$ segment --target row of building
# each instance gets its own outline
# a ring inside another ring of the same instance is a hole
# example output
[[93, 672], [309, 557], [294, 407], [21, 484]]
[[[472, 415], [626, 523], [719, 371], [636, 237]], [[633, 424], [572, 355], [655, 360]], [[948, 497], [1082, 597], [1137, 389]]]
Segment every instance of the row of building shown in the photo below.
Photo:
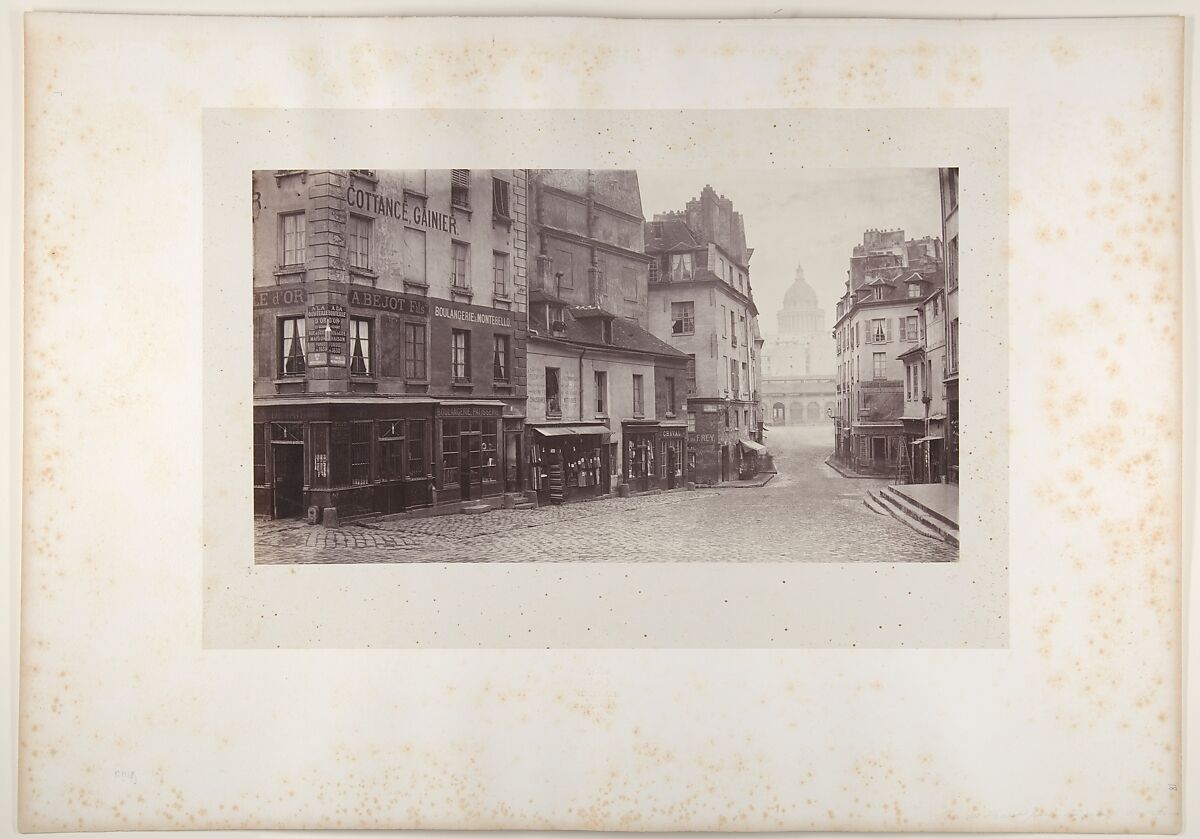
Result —
[[757, 394], [761, 346], [743, 220], [730, 201], [707, 186], [682, 210], [644, 220], [636, 171], [514, 170], [278, 170], [253, 173], [254, 251], [254, 505], [256, 515], [293, 518], [313, 508], [348, 515], [451, 512], [479, 504], [555, 503], [616, 492], [641, 492], [730, 479], [759, 468], [763, 418]]
[[904, 230], [868, 230], [853, 251], [843, 297], [838, 301], [833, 332], [836, 354], [835, 459], [857, 471], [886, 475], [907, 483], [958, 482], [958, 385], [959, 361], [958, 239], [958, 169], [939, 169], [943, 236], [906, 240]]

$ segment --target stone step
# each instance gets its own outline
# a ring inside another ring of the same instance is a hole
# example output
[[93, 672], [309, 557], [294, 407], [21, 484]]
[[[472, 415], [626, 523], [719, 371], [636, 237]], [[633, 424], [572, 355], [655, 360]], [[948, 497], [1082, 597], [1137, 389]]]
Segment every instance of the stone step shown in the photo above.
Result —
[[878, 499], [876, 499], [873, 493], [869, 492], [863, 498], [863, 503], [871, 512], [881, 515], [889, 515], [888, 511]]
[[490, 504], [482, 503], [476, 503], [474, 504], [464, 505], [459, 512], [466, 514], [478, 514], [485, 513], [493, 509]]
[[900, 492], [893, 486], [887, 486], [882, 489], [883, 494], [893, 499], [900, 505], [918, 512], [923, 516], [932, 520], [949, 531], [956, 533], [958, 529], [958, 524], [947, 516], [911, 497]]
[[514, 510], [522, 510], [537, 509], [537, 505], [529, 501], [521, 501], [514, 504], [512, 508]]
[[959, 544], [957, 527], [948, 524], [940, 517], [929, 515], [924, 508], [908, 502], [906, 497], [888, 487], [885, 487], [877, 493], [872, 493], [877, 501], [892, 517], [905, 524], [915, 531], [926, 537], [946, 542], [957, 547]]

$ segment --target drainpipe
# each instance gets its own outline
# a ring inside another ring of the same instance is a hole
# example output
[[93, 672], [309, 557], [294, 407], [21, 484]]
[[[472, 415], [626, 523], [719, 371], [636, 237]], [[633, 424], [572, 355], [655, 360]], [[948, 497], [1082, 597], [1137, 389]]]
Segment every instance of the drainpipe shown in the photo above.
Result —
[[578, 383], [579, 420], [581, 424], [584, 420], [583, 375], [583, 359], [588, 349], [584, 348], [581, 352], [578, 362]]

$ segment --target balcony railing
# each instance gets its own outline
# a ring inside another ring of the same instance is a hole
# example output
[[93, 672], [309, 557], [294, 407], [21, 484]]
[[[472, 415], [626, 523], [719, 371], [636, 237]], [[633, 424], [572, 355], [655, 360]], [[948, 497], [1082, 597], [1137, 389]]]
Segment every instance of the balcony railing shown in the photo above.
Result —
[[672, 269], [672, 270], [661, 272], [658, 276], [658, 281], [667, 283], [674, 282], [681, 282], [691, 280], [694, 272], [689, 269]]

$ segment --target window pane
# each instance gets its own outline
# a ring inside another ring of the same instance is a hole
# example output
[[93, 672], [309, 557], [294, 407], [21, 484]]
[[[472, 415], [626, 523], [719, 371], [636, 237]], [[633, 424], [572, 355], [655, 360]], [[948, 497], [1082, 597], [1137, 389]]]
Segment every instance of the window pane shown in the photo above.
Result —
[[504, 253], [494, 252], [493, 259], [494, 293], [498, 295], [505, 295], [507, 287], [507, 273], [508, 255]]
[[455, 169], [451, 171], [451, 204], [469, 208], [470, 186], [470, 170], [460, 169]]
[[426, 333], [424, 324], [405, 324], [405, 351], [406, 379], [426, 379]]
[[281, 371], [284, 375], [302, 375], [305, 371], [304, 324], [304, 318], [288, 318], [281, 321], [281, 345], [280, 349]]
[[508, 337], [505, 335], [494, 335], [494, 352], [493, 367], [494, 379], [498, 381], [507, 381], [508, 377]]
[[356, 318], [350, 320], [351, 332], [351, 374], [356, 375], [370, 375], [371, 371], [369, 329], [370, 331], [370, 321]]

